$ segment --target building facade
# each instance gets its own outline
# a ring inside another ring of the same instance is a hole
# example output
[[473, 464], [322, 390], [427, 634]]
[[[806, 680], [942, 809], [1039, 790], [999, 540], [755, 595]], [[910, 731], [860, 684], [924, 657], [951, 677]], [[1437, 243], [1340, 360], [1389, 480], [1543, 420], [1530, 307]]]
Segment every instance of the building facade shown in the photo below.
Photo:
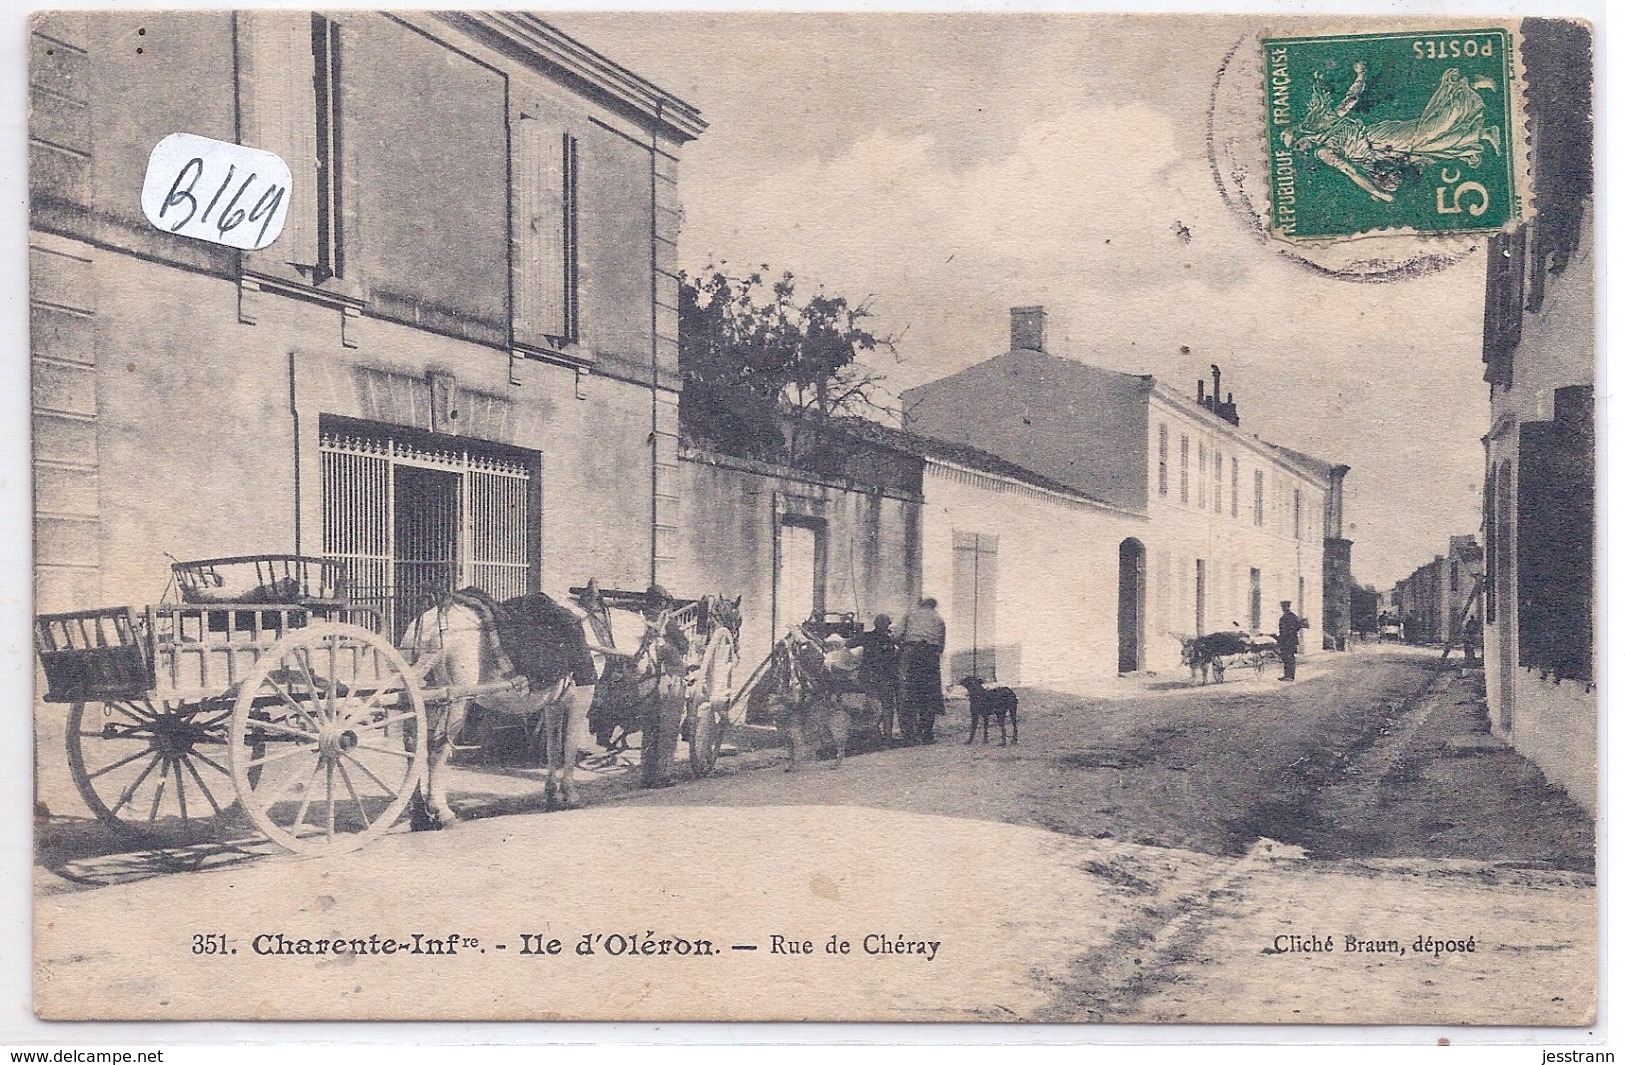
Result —
[[[329, 16], [270, 12], [40, 14], [31, 25], [30, 232], [38, 610], [158, 600], [171, 560], [289, 550], [347, 559], [357, 596], [401, 620], [431, 591], [473, 583], [505, 596], [540, 587], [556, 594], [588, 577], [639, 588], [675, 565], [678, 498], [676, 320], [677, 156], [703, 128], [696, 110], [529, 15], [348, 12]], [[164, 232], [146, 221], [139, 198], [151, 148], [176, 130], [276, 152], [294, 174], [283, 235], [264, 250], [245, 252]]]
[[1527, 78], [1537, 216], [1531, 223], [1491, 241], [1485, 305], [1484, 376], [1490, 387], [1491, 427], [1485, 438], [1484, 518], [1486, 684], [1491, 725], [1590, 812], [1596, 812], [1597, 715], [1595, 638], [1595, 439], [1593, 393], [1595, 357], [1591, 37], [1585, 23], [1527, 18], [1520, 41]]
[[[1217, 369], [1211, 396], [1201, 381], [1194, 399], [1156, 378], [1104, 370], [1046, 352], [1043, 308], [1013, 309], [1011, 351], [903, 394], [909, 431], [987, 452], [1090, 508], [1089, 522], [1059, 539], [1054, 553], [1011, 570], [1001, 560], [1001, 579], [1046, 588], [1046, 609], [1074, 618], [1092, 634], [1072, 641], [1093, 649], [1086, 668], [1096, 675], [1177, 668], [1183, 638], [1237, 626], [1253, 631], [1273, 631], [1282, 600], [1310, 621], [1324, 618], [1327, 587], [1342, 597], [1340, 616], [1346, 636], [1348, 549], [1335, 554], [1336, 584], [1328, 578], [1327, 543], [1341, 540], [1341, 489], [1346, 470], [1271, 444], [1241, 430], [1233, 400], [1220, 400]], [[946, 517], [935, 508], [934, 482], [928, 465], [926, 543]], [[1086, 590], [1064, 587], [1067, 578], [1081, 580]], [[965, 626], [956, 611], [949, 628]]]
[[1389, 598], [1396, 616], [1402, 621], [1406, 640], [1414, 644], [1449, 645], [1460, 650], [1465, 627], [1469, 618], [1481, 617], [1480, 611], [1484, 555], [1473, 535], [1450, 536], [1447, 553], [1439, 555], [1397, 583]]

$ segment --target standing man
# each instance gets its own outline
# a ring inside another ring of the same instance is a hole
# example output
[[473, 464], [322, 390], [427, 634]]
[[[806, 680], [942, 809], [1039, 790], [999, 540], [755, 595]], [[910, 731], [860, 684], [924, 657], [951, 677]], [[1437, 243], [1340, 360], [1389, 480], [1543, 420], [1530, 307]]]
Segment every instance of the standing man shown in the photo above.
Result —
[[862, 649], [863, 655], [859, 671], [863, 688], [881, 702], [881, 726], [886, 741], [891, 742], [897, 711], [899, 680], [897, 646], [891, 628], [891, 617], [886, 614], [876, 614], [871, 630], [854, 637], [849, 646]]
[[901, 662], [901, 723], [905, 742], [934, 743], [934, 719], [944, 712], [940, 658], [945, 645], [946, 628], [943, 619], [936, 612], [937, 601], [929, 596], [919, 600], [918, 606], [906, 614], [898, 631]]
[[1291, 610], [1291, 601], [1281, 601], [1282, 614], [1278, 622], [1277, 642], [1279, 655], [1282, 663], [1283, 674], [1279, 679], [1283, 681], [1295, 681], [1296, 658], [1299, 648], [1299, 634], [1303, 629], [1308, 627], [1307, 622], [1295, 615]]
[[1482, 624], [1476, 613], [1468, 616], [1463, 632], [1463, 649], [1467, 664], [1476, 664], [1478, 660], [1480, 647], [1482, 642]]

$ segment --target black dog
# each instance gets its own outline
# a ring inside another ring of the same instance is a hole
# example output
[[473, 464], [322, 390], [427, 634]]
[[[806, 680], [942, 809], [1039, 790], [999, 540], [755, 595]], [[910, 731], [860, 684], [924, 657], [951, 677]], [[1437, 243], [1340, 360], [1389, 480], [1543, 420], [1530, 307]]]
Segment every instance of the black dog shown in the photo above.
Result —
[[967, 744], [974, 742], [978, 723], [982, 728], [984, 744], [989, 742], [989, 727], [991, 719], [997, 718], [1001, 733], [1001, 746], [1006, 745], [1006, 717], [1008, 716], [1010, 727], [1009, 743], [1019, 743], [1019, 732], [1017, 716], [1018, 701], [1016, 693], [1008, 687], [986, 688], [981, 678], [972, 676], [961, 679], [960, 684], [968, 692], [971, 716], [971, 731]]

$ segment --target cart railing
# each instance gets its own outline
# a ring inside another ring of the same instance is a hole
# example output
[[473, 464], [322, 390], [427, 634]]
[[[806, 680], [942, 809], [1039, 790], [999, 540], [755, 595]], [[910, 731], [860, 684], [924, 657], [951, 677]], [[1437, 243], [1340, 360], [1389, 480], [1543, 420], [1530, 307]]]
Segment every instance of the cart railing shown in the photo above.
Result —
[[171, 567], [182, 601], [189, 604], [226, 602], [295, 604], [308, 601], [341, 601], [347, 598], [346, 566], [343, 560], [288, 554], [261, 554], [176, 562]]
[[237, 603], [150, 606], [146, 611], [146, 627], [153, 650], [153, 675], [158, 689], [186, 695], [223, 695], [231, 692], [267, 650], [288, 633], [318, 621], [353, 623], [376, 633], [382, 630], [382, 616], [374, 609], [343, 604], [283, 604]]
[[153, 664], [144, 628], [133, 607], [117, 607], [38, 615], [35, 621], [35, 644], [48, 683], [43, 700], [55, 703], [84, 702], [99, 699], [119, 699], [145, 694], [154, 688]]

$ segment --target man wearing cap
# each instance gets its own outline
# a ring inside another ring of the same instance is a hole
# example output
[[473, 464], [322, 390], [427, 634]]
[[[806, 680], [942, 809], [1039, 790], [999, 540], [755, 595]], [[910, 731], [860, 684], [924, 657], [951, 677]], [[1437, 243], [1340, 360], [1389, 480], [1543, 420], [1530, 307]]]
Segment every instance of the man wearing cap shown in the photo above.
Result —
[[901, 663], [901, 680], [900, 721], [905, 742], [934, 743], [934, 719], [944, 712], [940, 658], [945, 645], [945, 623], [936, 611], [937, 601], [929, 596], [919, 600], [918, 606], [905, 615], [898, 632]]
[[1283, 674], [1279, 679], [1283, 681], [1295, 681], [1296, 658], [1299, 648], [1299, 633], [1307, 627], [1307, 622], [1295, 615], [1291, 609], [1291, 601], [1281, 601], [1282, 614], [1278, 622], [1277, 643], [1278, 652], [1282, 663]]

